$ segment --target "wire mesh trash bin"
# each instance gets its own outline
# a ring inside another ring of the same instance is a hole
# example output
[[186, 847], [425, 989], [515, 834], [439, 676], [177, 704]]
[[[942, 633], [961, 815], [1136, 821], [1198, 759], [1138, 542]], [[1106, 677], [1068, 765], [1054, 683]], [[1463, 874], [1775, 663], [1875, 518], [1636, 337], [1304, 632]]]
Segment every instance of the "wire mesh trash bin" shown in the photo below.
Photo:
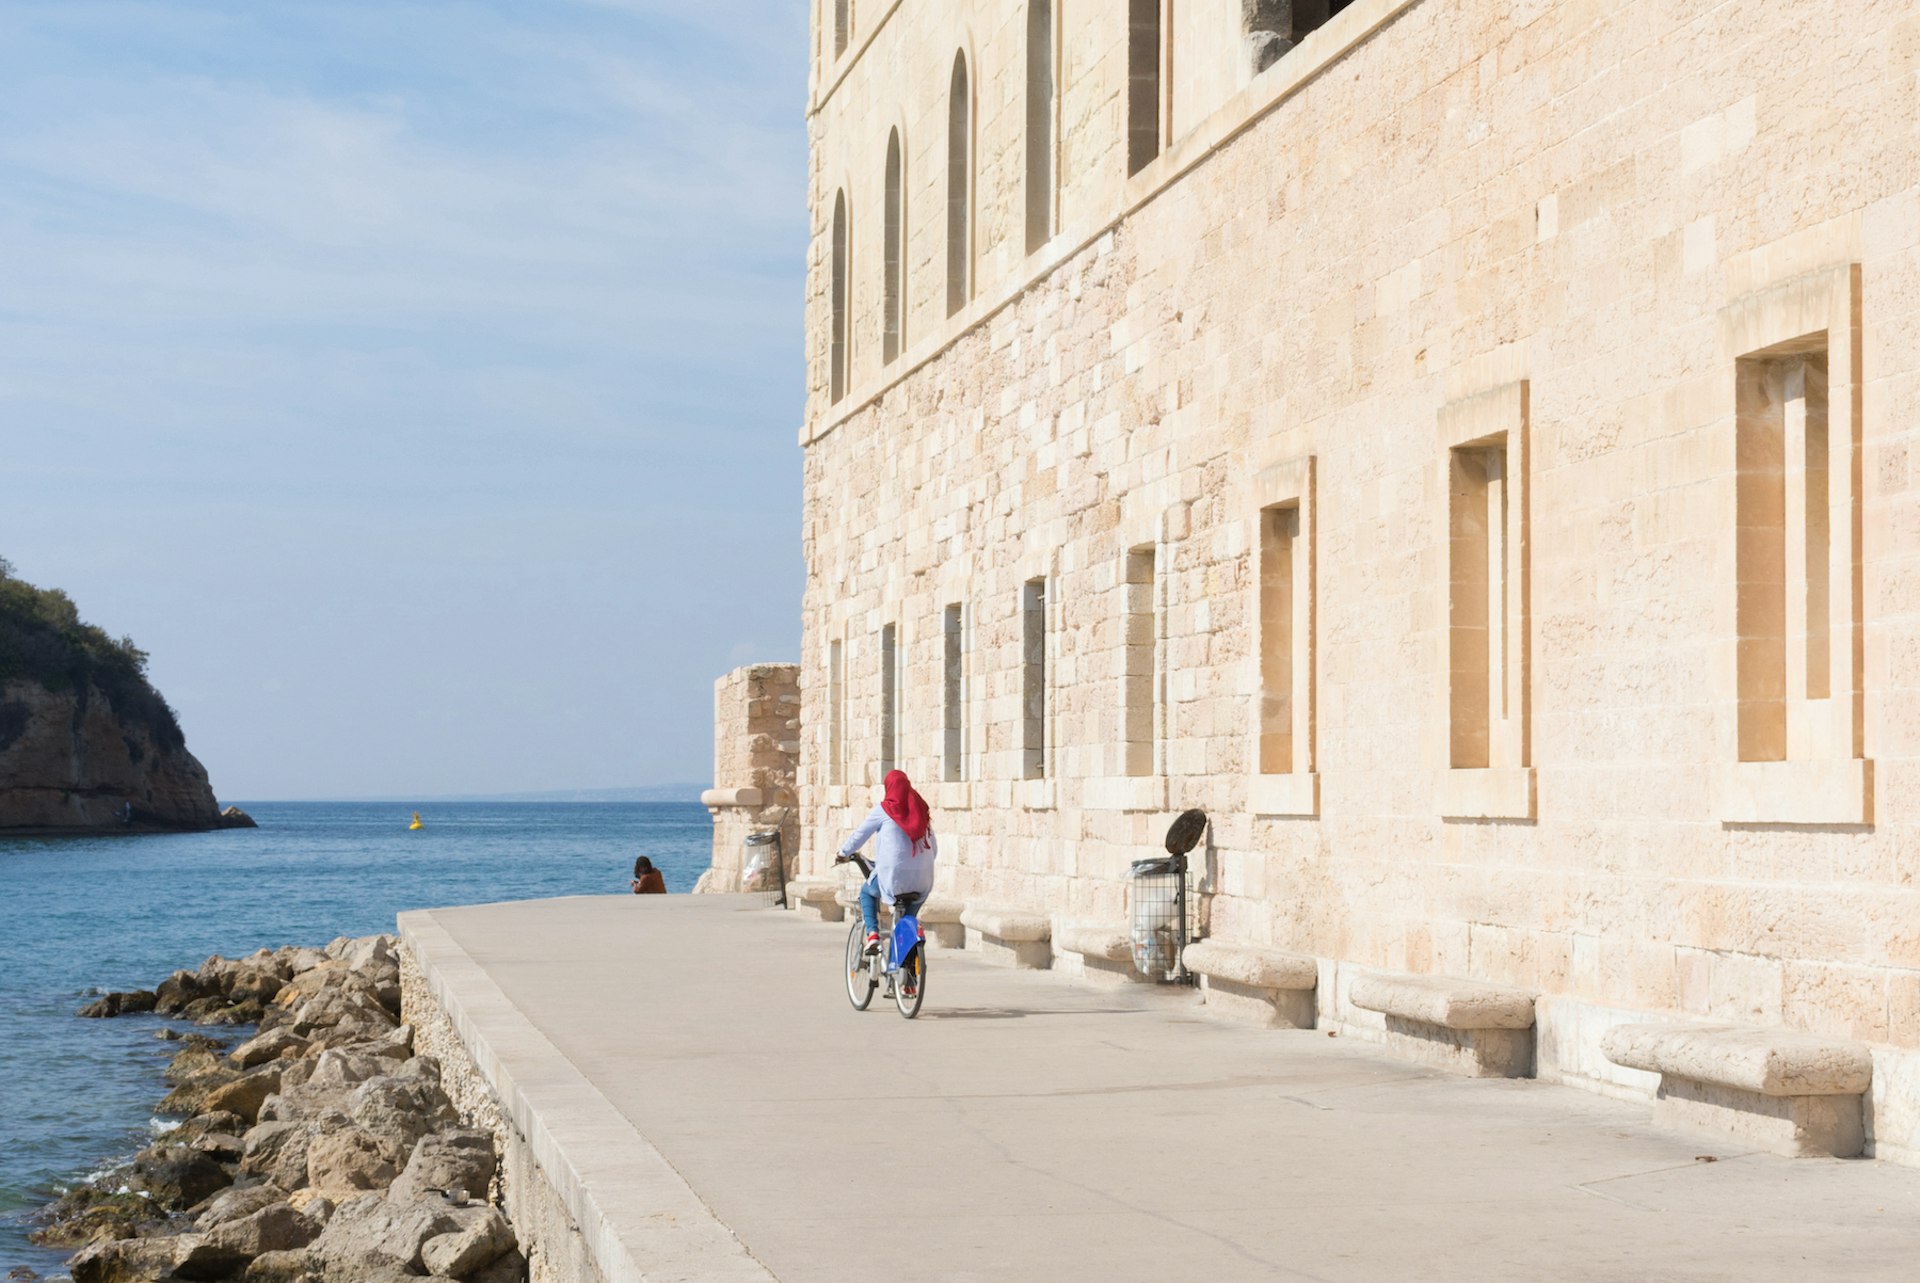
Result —
[[1177, 981], [1185, 978], [1180, 955], [1186, 941], [1186, 856], [1169, 855], [1132, 862], [1129, 880], [1129, 932], [1135, 970], [1156, 980]]
[[786, 881], [780, 831], [776, 829], [751, 832], [742, 841], [741, 891], [766, 895], [770, 904], [782, 907], [786, 905]]

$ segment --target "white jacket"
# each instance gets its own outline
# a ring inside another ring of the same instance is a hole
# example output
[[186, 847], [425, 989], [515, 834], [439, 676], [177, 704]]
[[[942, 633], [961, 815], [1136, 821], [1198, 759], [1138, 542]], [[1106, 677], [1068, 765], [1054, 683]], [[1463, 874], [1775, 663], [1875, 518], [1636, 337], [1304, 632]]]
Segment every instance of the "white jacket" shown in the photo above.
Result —
[[873, 837], [874, 841], [873, 859], [875, 883], [883, 899], [891, 905], [900, 894], [927, 894], [932, 889], [937, 845], [931, 827], [916, 853], [914, 843], [898, 823], [891, 819], [880, 806], [876, 806], [841, 846], [839, 854], [849, 857]]

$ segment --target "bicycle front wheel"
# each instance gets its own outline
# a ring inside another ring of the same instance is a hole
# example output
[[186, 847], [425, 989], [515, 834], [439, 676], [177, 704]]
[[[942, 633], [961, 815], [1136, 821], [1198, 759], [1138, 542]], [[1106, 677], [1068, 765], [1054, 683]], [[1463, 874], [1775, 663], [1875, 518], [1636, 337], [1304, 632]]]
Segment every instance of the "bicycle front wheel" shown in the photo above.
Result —
[[850, 928], [847, 940], [844, 966], [847, 995], [855, 1010], [864, 1011], [870, 1003], [878, 985], [864, 951], [865, 934], [863, 922], [856, 916]]
[[926, 950], [923, 944], [913, 948], [895, 977], [894, 996], [897, 1008], [903, 1017], [911, 1019], [918, 1015], [924, 1000], [927, 976], [925, 962]]

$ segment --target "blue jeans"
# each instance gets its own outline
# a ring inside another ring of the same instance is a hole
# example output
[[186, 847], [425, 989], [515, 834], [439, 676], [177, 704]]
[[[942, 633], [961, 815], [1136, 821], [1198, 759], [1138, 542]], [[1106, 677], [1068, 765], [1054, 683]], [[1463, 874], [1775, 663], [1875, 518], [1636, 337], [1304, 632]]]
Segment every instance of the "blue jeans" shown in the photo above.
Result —
[[[861, 885], [859, 894], [862, 916], [867, 932], [878, 934], [878, 909], [879, 895], [876, 879], [871, 877]], [[903, 898], [911, 901], [908, 907], [916, 907], [922, 896], [903, 893]]]

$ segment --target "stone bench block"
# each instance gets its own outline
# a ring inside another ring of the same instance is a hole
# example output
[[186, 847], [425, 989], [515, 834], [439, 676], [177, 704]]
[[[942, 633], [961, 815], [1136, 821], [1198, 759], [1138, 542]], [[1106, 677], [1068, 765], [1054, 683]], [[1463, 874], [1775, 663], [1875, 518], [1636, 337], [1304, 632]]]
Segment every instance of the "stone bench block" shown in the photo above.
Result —
[[1188, 945], [1181, 956], [1187, 970], [1199, 977], [1204, 1006], [1217, 1014], [1278, 1028], [1311, 1029], [1315, 1024], [1319, 965], [1315, 958], [1268, 947], [1209, 939]]
[[1534, 993], [1451, 977], [1373, 973], [1353, 979], [1347, 996], [1353, 1006], [1385, 1016], [1385, 1046], [1416, 1062], [1477, 1077], [1530, 1077], [1534, 1066]]
[[1059, 920], [1054, 923], [1051, 941], [1054, 953], [1053, 969], [1096, 983], [1123, 984], [1146, 982], [1152, 978], [1140, 975], [1133, 966], [1131, 943], [1126, 927], [1118, 923]]
[[1017, 967], [1045, 969], [1052, 963], [1051, 931], [1053, 922], [1047, 915], [1014, 907], [968, 903], [960, 915], [965, 931], [966, 949], [979, 951], [983, 960]]
[[787, 889], [788, 905], [800, 913], [817, 917], [820, 921], [832, 923], [844, 920], [845, 910], [838, 900], [842, 885], [838, 879], [803, 879], [789, 882]]
[[1662, 1076], [1655, 1107], [1655, 1123], [1677, 1130], [1705, 1131], [1751, 1143], [1788, 1156], [1856, 1157], [1865, 1148], [1864, 1098], [1873, 1083], [1870, 1051], [1860, 1044], [1777, 1029], [1711, 1024], [1643, 1024], [1615, 1026], [1603, 1038], [1602, 1051], [1613, 1063]]

